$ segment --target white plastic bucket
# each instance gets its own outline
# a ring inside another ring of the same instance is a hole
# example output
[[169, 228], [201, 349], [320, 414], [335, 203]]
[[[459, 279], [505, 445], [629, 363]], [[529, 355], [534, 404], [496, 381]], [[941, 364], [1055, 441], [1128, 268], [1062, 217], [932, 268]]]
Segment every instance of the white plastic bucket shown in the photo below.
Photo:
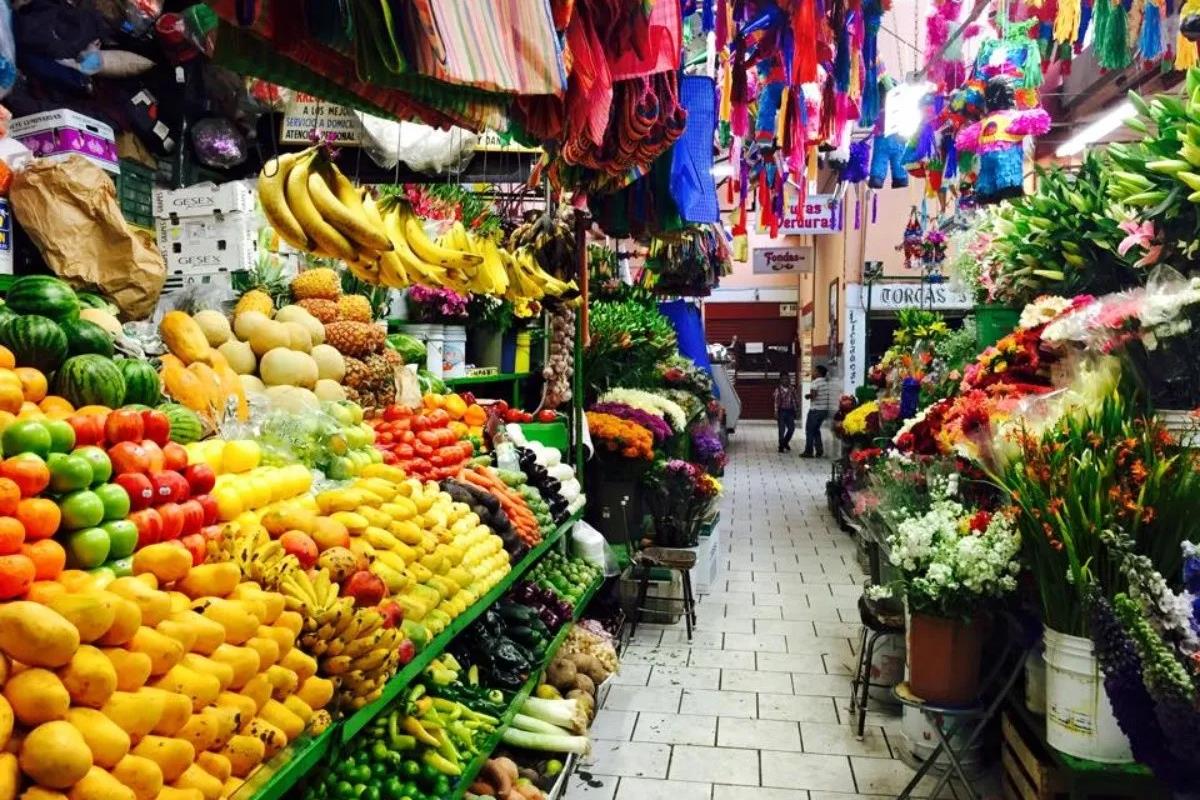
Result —
[[444, 326], [430, 324], [428, 328], [425, 339], [426, 349], [426, 370], [436, 378], [443, 379], [444, 359]]
[[1048, 743], [1059, 751], [1076, 757], [1104, 763], [1131, 763], [1133, 759], [1128, 740], [1118, 726], [1100, 676], [1090, 639], [1065, 634], [1046, 628], [1044, 634], [1046, 673], [1046, 718]]
[[443, 361], [442, 378], [449, 378], [466, 377], [466, 370], [467, 333], [465, 326], [459, 325], [444, 325]]

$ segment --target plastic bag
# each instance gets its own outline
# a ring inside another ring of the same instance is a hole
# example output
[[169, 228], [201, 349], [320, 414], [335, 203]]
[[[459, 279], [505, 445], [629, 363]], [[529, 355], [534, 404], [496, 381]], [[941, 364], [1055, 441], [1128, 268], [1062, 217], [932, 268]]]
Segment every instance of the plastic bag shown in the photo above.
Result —
[[618, 574], [619, 568], [615, 555], [602, 533], [585, 521], [581, 520], [575, 524], [571, 534], [572, 554], [603, 570], [606, 577]]
[[368, 156], [378, 165], [385, 168], [394, 168], [400, 159], [412, 170], [435, 173], [460, 171], [474, 155], [473, 149], [478, 139], [477, 135], [461, 128], [453, 127], [447, 131], [409, 122], [396, 122], [361, 112], [356, 112], [362, 126], [363, 140], [362, 145]]

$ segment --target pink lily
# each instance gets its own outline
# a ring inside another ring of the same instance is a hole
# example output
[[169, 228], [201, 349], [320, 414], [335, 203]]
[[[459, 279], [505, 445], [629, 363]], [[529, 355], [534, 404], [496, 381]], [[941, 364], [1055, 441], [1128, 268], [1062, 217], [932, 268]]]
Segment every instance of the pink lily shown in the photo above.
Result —
[[1161, 255], [1162, 245], [1153, 244], [1155, 233], [1153, 223], [1148, 221], [1139, 224], [1133, 220], [1126, 220], [1119, 223], [1118, 227], [1128, 234], [1119, 244], [1117, 248], [1118, 255], [1124, 256], [1131, 249], [1136, 246], [1146, 249], [1146, 254], [1133, 265], [1140, 268], [1156, 263]]

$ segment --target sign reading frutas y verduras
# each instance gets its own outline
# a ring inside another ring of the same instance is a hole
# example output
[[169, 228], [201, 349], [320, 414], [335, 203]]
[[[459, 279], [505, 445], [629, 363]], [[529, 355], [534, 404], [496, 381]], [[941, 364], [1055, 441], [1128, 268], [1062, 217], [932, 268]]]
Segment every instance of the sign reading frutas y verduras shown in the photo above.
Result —
[[[784, 186], [784, 211], [778, 227], [778, 235], [818, 235], [841, 232], [843, 225], [844, 198], [833, 203], [831, 194], [808, 194], [801, 204], [799, 191], [788, 182]], [[760, 215], [759, 232], [766, 232], [767, 228], [762, 225]]]
[[284, 144], [310, 144], [310, 132], [315, 130], [325, 139], [331, 138], [336, 145], [361, 145], [361, 125], [358, 118], [351, 109], [326, 102], [307, 94], [296, 92], [286, 104], [281, 127], [280, 141]]
[[783, 247], [781, 248], [755, 248], [751, 254], [752, 270], [754, 274], [787, 274], [805, 272], [812, 272], [814, 268], [813, 247]]

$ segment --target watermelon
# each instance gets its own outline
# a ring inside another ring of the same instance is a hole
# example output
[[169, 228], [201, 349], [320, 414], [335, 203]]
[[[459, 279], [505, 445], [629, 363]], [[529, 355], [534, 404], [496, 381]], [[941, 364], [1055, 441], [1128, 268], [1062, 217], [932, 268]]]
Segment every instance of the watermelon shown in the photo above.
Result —
[[68, 345], [68, 354], [72, 356], [92, 353], [112, 358], [114, 351], [113, 338], [104, 328], [93, 322], [76, 317], [65, 319], [59, 324], [66, 336]]
[[120, 359], [116, 363], [125, 381], [124, 405], [138, 404], [145, 405], [156, 405], [162, 400], [161, 381], [157, 372], [152, 365], [145, 361], [133, 359]]
[[163, 403], [156, 408], [165, 414], [170, 422], [170, 437], [172, 441], [182, 444], [198, 441], [204, 434], [204, 427], [199, 417], [195, 412], [180, 404], [174, 403]]
[[51, 276], [34, 275], [18, 278], [11, 285], [6, 295], [6, 304], [18, 314], [39, 315], [58, 320], [79, 316], [80, 304], [74, 291], [66, 282]]
[[96, 354], [85, 354], [69, 358], [56, 372], [53, 387], [53, 393], [64, 397], [77, 408], [86, 405], [99, 405], [117, 409], [125, 398], [125, 383], [121, 372], [113, 360]]
[[101, 310], [113, 315], [118, 314], [118, 308], [104, 298], [96, 294], [88, 292], [76, 292], [81, 308], [89, 308]]
[[67, 356], [68, 344], [66, 334], [53, 320], [37, 315], [11, 315], [0, 320], [0, 343], [13, 353], [17, 366], [35, 367], [45, 373], [51, 372], [60, 365]]

